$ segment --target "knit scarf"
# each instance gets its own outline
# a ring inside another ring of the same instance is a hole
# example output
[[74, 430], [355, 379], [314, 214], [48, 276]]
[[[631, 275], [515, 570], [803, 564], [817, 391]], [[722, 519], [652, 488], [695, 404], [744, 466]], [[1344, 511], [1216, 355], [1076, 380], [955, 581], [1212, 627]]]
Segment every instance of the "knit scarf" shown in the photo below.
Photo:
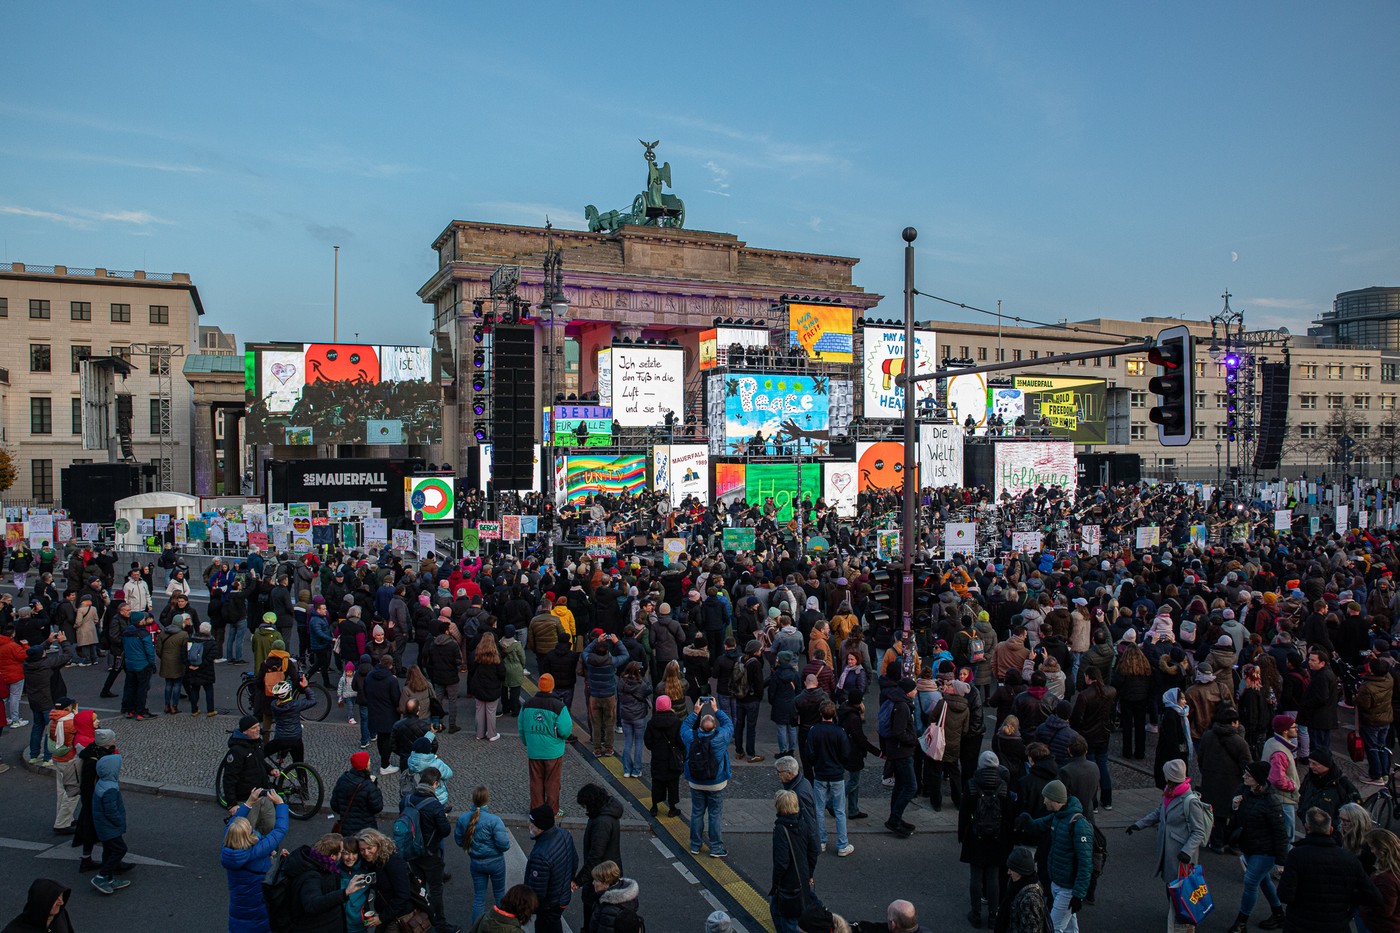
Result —
[[1168, 805], [1176, 798], [1190, 792], [1192, 790], [1189, 778], [1176, 786], [1166, 788], [1163, 795], [1163, 802], [1164, 806]]

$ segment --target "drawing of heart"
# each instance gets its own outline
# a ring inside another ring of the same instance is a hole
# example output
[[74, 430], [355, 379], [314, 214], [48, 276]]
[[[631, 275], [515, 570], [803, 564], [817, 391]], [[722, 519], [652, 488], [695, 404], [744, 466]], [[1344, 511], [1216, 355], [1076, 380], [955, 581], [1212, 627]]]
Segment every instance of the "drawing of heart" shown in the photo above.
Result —
[[852, 480], [851, 474], [843, 473], [834, 473], [832, 476], [832, 483], [839, 493], [844, 493], [845, 489], [851, 484]]
[[296, 373], [296, 368], [295, 364], [279, 362], [274, 364], [270, 369], [271, 375], [285, 385]]

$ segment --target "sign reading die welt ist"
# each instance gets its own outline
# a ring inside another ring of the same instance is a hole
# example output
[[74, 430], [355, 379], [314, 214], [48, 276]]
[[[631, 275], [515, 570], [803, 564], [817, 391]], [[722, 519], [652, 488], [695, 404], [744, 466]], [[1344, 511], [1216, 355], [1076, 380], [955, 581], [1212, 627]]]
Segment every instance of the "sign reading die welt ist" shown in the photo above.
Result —
[[630, 427], [658, 426], [664, 424], [667, 412], [679, 419], [684, 415], [684, 349], [677, 347], [645, 347], [613, 346], [612, 351], [612, 377], [613, 417], [619, 425]]

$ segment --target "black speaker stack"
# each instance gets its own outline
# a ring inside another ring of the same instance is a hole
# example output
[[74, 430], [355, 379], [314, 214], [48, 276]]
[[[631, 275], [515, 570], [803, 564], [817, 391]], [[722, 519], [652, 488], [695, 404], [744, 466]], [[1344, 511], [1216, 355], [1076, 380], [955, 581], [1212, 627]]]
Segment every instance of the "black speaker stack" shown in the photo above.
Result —
[[1281, 463], [1283, 441], [1286, 435], [1289, 398], [1289, 363], [1261, 363], [1262, 387], [1259, 417], [1257, 423], [1258, 438], [1253, 464], [1256, 473], [1277, 470]]
[[532, 488], [534, 467], [533, 459], [534, 427], [538, 417], [535, 412], [534, 329], [527, 325], [501, 325], [496, 326], [493, 333], [492, 384], [493, 413], [491, 423], [493, 450], [492, 479], [494, 488], [508, 490], [528, 490]]

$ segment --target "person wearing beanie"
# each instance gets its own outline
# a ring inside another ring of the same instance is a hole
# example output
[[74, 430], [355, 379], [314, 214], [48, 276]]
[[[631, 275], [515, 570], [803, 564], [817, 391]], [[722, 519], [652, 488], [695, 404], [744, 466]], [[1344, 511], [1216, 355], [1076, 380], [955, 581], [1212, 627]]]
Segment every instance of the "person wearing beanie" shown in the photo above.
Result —
[[1002, 933], [1041, 933], [1048, 928], [1048, 908], [1043, 891], [1039, 885], [1034, 851], [1026, 846], [1018, 846], [1010, 851], [1006, 864], [1009, 881], [1001, 895], [1000, 906], [995, 913], [996, 921], [989, 921], [988, 926]]
[[1322, 809], [1337, 826], [1339, 812], [1344, 804], [1360, 802], [1360, 793], [1341, 768], [1337, 766], [1332, 752], [1328, 748], [1314, 747], [1311, 751], [1299, 791], [1298, 813], [1305, 814], [1312, 808]]
[[[221, 799], [232, 814], [242, 802], [249, 800], [254, 789], [266, 789], [269, 785], [268, 767], [263, 757], [263, 732], [260, 717], [245, 715], [239, 719], [238, 728], [230, 734], [222, 767]], [[260, 834], [271, 829], [275, 816], [274, 808], [264, 795], [252, 803], [249, 819]]]
[[668, 817], [678, 817], [679, 783], [684, 768], [685, 746], [681, 737], [681, 719], [673, 708], [671, 698], [663, 693], [655, 699], [655, 711], [647, 723], [642, 739], [650, 754], [650, 768], [652, 780], [650, 814], [656, 818], [660, 804], [666, 803]]
[[440, 777], [435, 783], [435, 795], [445, 809], [448, 805], [448, 782], [454, 775], [453, 769], [440, 757], [438, 743], [432, 732], [428, 733], [415, 739], [412, 745], [412, 750], [407, 759], [407, 772], [415, 776], [414, 780], [421, 784], [423, 782], [420, 776], [430, 768], [436, 769]]
[[530, 800], [532, 809], [547, 806], [551, 814], [562, 813], [559, 804], [559, 791], [562, 772], [562, 760], [567, 742], [573, 731], [573, 721], [567, 705], [554, 694], [555, 678], [552, 674], [544, 673], [539, 676], [537, 693], [523, 705], [517, 718], [517, 731], [524, 745], [529, 771]]
[[[534, 922], [535, 933], [562, 933], [562, 915], [572, 898], [572, 884], [578, 871], [579, 856], [571, 834], [566, 830], [555, 825], [555, 809], [545, 805], [535, 805], [529, 811], [529, 832], [534, 842], [525, 867], [524, 882], [535, 894], [539, 901], [539, 909]], [[522, 710], [521, 722], [525, 722], [526, 714]]]
[[504, 685], [501, 700], [501, 715], [514, 717], [518, 716], [521, 708], [520, 693], [523, 681], [526, 660], [523, 646], [518, 639], [514, 625], [507, 625], [498, 644], [498, 650], [505, 669]]
[[77, 757], [79, 764], [79, 802], [74, 825], [75, 830], [72, 844], [81, 850], [80, 872], [85, 873], [96, 869], [97, 864], [93, 857], [93, 851], [99, 840], [93, 817], [93, 801], [96, 784], [98, 780], [97, 765], [104, 757], [117, 754], [115, 731], [108, 729], [96, 729], [92, 743], [82, 748]]
[[967, 918], [974, 928], [980, 928], [982, 921], [982, 901], [986, 901], [988, 926], [994, 926], [999, 907], [1001, 866], [1007, 858], [1014, 810], [1010, 794], [1009, 777], [1001, 767], [998, 756], [989, 750], [979, 754], [976, 771], [969, 777], [959, 806], [958, 837], [960, 844], [960, 860], [969, 866], [969, 894], [972, 904]]
[[1248, 922], [1261, 890], [1272, 911], [1270, 918], [1259, 925], [1261, 929], [1270, 930], [1282, 929], [1284, 921], [1284, 911], [1273, 880], [1273, 869], [1283, 867], [1292, 840], [1287, 836], [1283, 805], [1269, 783], [1270, 765], [1263, 761], [1252, 761], [1246, 766], [1241, 790], [1234, 799], [1230, 821], [1232, 839], [1240, 852], [1245, 869], [1244, 886], [1236, 920], [1227, 933], [1245, 933]]
[[1056, 931], [1078, 933], [1077, 915], [1089, 893], [1092, 868], [1093, 828], [1089, 820], [1085, 818], [1079, 800], [1070, 796], [1064, 784], [1058, 780], [1051, 780], [1042, 788], [1041, 795], [1046, 814], [1033, 819], [1028, 812], [1016, 818], [1016, 830], [1035, 837], [1049, 835], [1047, 867], [1051, 885], [1052, 903], [1050, 915]]
[[905, 677], [894, 685], [881, 687], [880, 704], [883, 709], [889, 703], [888, 729], [881, 729], [880, 742], [883, 754], [891, 763], [894, 785], [891, 795], [889, 815], [884, 827], [900, 838], [908, 838], [914, 831], [914, 825], [903, 820], [904, 811], [917, 793], [917, 779], [915, 769], [914, 755], [919, 746], [913, 699], [917, 691], [917, 682], [912, 678]]
[[422, 835], [422, 853], [407, 860], [426, 886], [431, 915], [435, 930], [442, 931], [450, 929], [445, 918], [443, 891], [445, 871], [444, 846], [452, 838], [453, 828], [447, 817], [445, 805], [442, 801], [445, 781], [435, 766], [427, 766], [414, 773], [416, 783], [401, 805], [400, 814], [411, 808], [417, 811]]
[[1294, 718], [1283, 713], [1272, 717], [1272, 735], [1265, 741], [1260, 759], [1269, 765], [1268, 783], [1281, 802], [1285, 826], [1285, 833], [1290, 845], [1295, 837], [1295, 827], [1301, 782], [1296, 759], [1298, 730]]
[[329, 808], [336, 817], [332, 830], [348, 838], [362, 830], [375, 828], [378, 817], [385, 807], [382, 791], [371, 776], [370, 769], [371, 758], [368, 751], [361, 750], [350, 755], [350, 767], [338, 778], [330, 797]]
[[1161, 801], [1154, 809], [1126, 829], [1128, 834], [1152, 827], [1157, 829], [1156, 875], [1162, 878], [1164, 885], [1178, 878], [1178, 865], [1187, 866], [1199, 862], [1200, 850], [1207, 842], [1212, 816], [1200, 794], [1193, 790], [1188, 775], [1186, 761], [1172, 758], [1161, 767], [1166, 786]]

